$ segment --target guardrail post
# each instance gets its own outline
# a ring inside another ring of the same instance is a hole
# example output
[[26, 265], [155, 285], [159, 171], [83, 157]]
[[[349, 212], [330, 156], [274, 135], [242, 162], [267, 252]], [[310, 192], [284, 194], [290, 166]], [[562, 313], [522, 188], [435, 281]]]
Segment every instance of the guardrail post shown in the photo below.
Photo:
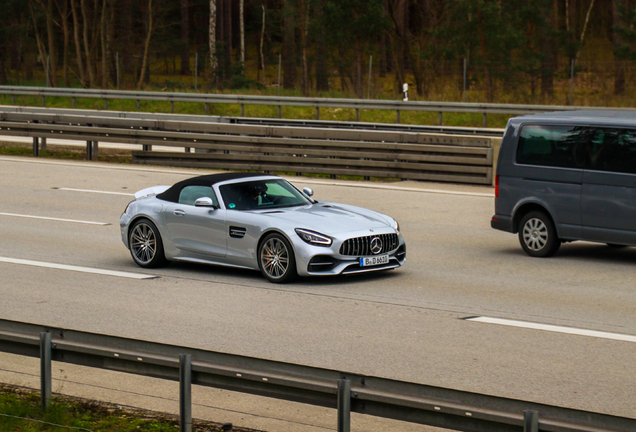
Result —
[[174, 101], [171, 101], [171, 113], [174, 113]]
[[52, 391], [52, 381], [51, 364], [52, 356], [51, 333], [43, 332], [40, 335], [40, 349], [41, 393], [41, 399], [42, 409], [45, 410], [50, 406]]
[[139, 100], [135, 101], [137, 102], [137, 110], [140, 110], [140, 101]]
[[539, 421], [538, 419], [539, 415], [538, 411], [530, 410], [526, 410], [524, 413], [524, 427], [523, 432], [539, 432]]
[[46, 144], [47, 140], [46, 137], [42, 137], [41, 139], [40, 137], [40, 150], [41, 152], [46, 151]]
[[73, 97], [72, 100], [73, 108], [76, 108], [76, 97]]
[[241, 104], [241, 117], [244, 117], [245, 115], [245, 110], [244, 112], [245, 107], [244, 104]]
[[208, 114], [209, 112], [209, 105], [206, 101], [205, 106], [205, 113]]
[[443, 125], [443, 112], [440, 111], [439, 114], [439, 124], [440, 126]]
[[359, 110], [357, 107], [355, 110], [356, 115], [355, 116], [355, 121], [358, 122], [359, 120]]
[[149, 145], [146, 144], [142, 145], [142, 150], [148, 152], [148, 151], [152, 151], [152, 145]]
[[316, 110], [316, 120], [319, 120], [320, 116], [320, 109], [317, 105]]
[[86, 159], [89, 160], [93, 160], [93, 150], [92, 141], [86, 141]]
[[15, 95], [12, 95], [12, 105], [15, 105]]
[[487, 127], [487, 113], [484, 112], [483, 115], [483, 127]]
[[106, 97], [104, 100], [104, 109], [107, 110], [108, 110], [108, 100]]
[[46, 97], [44, 96], [42, 96], [42, 106], [46, 107], [44, 106], [46, 106]]
[[396, 110], [397, 115], [396, 116], [396, 123], [398, 123], [399, 125], [400, 121], [400, 110]]
[[338, 382], [338, 391], [337, 406], [338, 410], [337, 417], [337, 432], [350, 432], [350, 423], [351, 401], [351, 382], [347, 379], [340, 379]]
[[180, 405], [180, 432], [191, 432], [192, 428], [191, 393], [192, 373], [191, 358], [191, 354], [180, 354], [180, 395], [179, 399]]
[[280, 105], [278, 107], [278, 118], [282, 118], [282, 109]]
[[92, 155], [94, 159], [97, 159], [98, 157], [98, 150], [99, 152], [98, 145], [98, 141], [92, 141]]
[[38, 137], [34, 137], [33, 140], [33, 156], [38, 157], [39, 155], [39, 139]]

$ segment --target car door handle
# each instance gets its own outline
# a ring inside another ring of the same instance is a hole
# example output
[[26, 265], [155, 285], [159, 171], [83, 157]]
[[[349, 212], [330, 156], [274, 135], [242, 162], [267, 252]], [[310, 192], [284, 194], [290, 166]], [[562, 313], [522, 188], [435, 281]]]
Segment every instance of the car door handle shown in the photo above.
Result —
[[184, 216], [186, 214], [185, 211], [177, 209], [173, 211], [174, 215], [179, 216]]

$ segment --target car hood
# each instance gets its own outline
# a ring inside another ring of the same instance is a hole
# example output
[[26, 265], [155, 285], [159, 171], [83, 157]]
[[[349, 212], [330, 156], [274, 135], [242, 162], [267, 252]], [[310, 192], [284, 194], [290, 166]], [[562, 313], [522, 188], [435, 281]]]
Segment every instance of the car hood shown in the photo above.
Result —
[[304, 228], [317, 231], [329, 235], [335, 235], [340, 233], [368, 229], [384, 229], [393, 227], [392, 223], [393, 219], [386, 215], [370, 210], [353, 206], [324, 202], [319, 202], [311, 205], [304, 206], [272, 209], [263, 211], [258, 213], [295, 223], [295, 228]]

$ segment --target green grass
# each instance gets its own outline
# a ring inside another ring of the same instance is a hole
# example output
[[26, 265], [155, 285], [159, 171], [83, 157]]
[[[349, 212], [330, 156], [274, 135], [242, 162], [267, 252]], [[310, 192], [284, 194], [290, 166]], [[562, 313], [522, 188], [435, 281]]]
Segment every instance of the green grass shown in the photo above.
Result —
[[179, 424], [176, 420], [162, 419], [150, 419], [135, 415], [120, 409], [116, 409], [110, 406], [84, 401], [55, 397], [46, 411], [41, 410], [41, 401], [39, 393], [21, 391], [17, 392], [9, 391], [0, 394], [0, 432], [72, 431], [76, 430], [114, 432], [141, 431], [164, 432], [177, 432]]
[[[163, 413], [133, 408], [123, 408], [117, 405], [64, 396], [54, 396], [49, 407], [46, 411], [42, 409], [40, 393], [30, 389], [0, 384], [0, 432], [75, 432], [79, 431], [104, 432], [176, 432], [180, 430], [178, 417]], [[221, 423], [193, 419], [192, 428], [193, 432], [222, 432]], [[257, 432], [253, 430], [234, 426], [232, 430], [236, 432]]]

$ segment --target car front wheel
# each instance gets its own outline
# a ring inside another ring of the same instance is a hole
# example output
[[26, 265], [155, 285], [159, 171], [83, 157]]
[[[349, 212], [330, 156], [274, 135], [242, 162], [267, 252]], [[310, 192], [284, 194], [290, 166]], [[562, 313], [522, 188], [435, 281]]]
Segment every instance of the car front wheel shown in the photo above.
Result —
[[519, 240], [523, 249], [529, 256], [536, 257], [548, 257], [554, 255], [560, 247], [561, 243], [556, 234], [556, 230], [552, 221], [544, 212], [538, 211], [532, 211], [527, 214], [521, 219], [519, 227]]
[[259, 247], [258, 256], [259, 267], [264, 277], [270, 281], [276, 283], [284, 283], [293, 280], [297, 275], [294, 252], [288, 240], [280, 234], [276, 233], [268, 235], [264, 238]]
[[145, 268], [154, 268], [163, 266], [167, 264], [165, 256], [161, 237], [156, 225], [149, 220], [145, 219], [140, 219], [134, 223], [129, 232], [129, 246], [132, 257], [136, 264]]

